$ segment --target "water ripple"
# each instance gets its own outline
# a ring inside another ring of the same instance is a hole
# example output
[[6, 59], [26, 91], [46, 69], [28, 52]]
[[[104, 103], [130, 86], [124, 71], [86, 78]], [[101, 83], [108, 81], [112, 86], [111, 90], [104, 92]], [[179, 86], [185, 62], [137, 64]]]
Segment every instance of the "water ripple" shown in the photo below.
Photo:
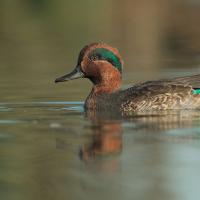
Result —
[[19, 120], [0, 120], [0, 125], [3, 124], [14, 124], [23, 123], [23, 121]]
[[4, 106], [0, 106], [0, 112], [6, 112], [12, 110], [12, 109]]

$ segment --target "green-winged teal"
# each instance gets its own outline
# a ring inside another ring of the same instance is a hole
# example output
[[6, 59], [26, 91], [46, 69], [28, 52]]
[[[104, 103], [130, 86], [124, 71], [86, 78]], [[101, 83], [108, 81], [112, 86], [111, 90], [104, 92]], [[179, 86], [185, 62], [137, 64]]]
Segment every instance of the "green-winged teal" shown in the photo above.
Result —
[[145, 111], [179, 109], [193, 109], [200, 108], [200, 75], [187, 76], [183, 77], [153, 81], [149, 81], [137, 84], [132, 87], [125, 90], [120, 90], [122, 74], [123, 61], [117, 49], [102, 43], [93, 43], [86, 46], [80, 51], [76, 68], [70, 73], [56, 79], [55, 82], [61, 82], [79, 78], [89, 78], [93, 84], [93, 88], [85, 102], [85, 110], [109, 110], [127, 112]]

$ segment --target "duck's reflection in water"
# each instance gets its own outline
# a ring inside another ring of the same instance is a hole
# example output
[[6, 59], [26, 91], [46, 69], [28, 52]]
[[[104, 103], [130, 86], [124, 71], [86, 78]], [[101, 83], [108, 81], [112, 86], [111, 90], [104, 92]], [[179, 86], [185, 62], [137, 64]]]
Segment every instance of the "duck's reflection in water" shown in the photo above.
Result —
[[[188, 128], [193, 127], [196, 123], [197, 127], [200, 123], [200, 111], [160, 111], [158, 112], [139, 113], [132, 115], [120, 117], [119, 113], [113, 113], [111, 114], [107, 113], [87, 112], [86, 116], [91, 122], [90, 131], [91, 129], [92, 133], [89, 144], [85, 144], [81, 146], [80, 153], [80, 158], [86, 161], [100, 157], [110, 155], [115, 155], [121, 153], [123, 144], [122, 137], [123, 132], [122, 123], [127, 123], [130, 125], [129, 132], [143, 136], [138, 138], [136, 136], [135, 141], [141, 140], [145, 142], [145, 138], [149, 140], [151, 138], [156, 141], [161, 140], [162, 142], [177, 141], [181, 142], [188, 140], [195, 139], [197, 136], [183, 132]], [[182, 134], [176, 135], [177, 131], [172, 134], [167, 131], [176, 130], [180, 128]], [[150, 138], [144, 136], [146, 135], [150, 136]]]
[[134, 123], [136, 126], [136, 130], [141, 129], [147, 132], [152, 131], [158, 132], [162, 132], [171, 130], [176, 129], [182, 129], [189, 128], [195, 126], [199, 126], [200, 122], [200, 110], [170, 110], [166, 111], [156, 111], [152, 112], [138, 113], [135, 115], [126, 116], [126, 120], [130, 123]]
[[85, 144], [81, 147], [80, 152], [80, 158], [86, 161], [98, 157], [102, 157], [110, 155], [116, 155], [122, 152], [122, 126], [121, 121], [113, 112], [112, 114], [105, 112], [87, 112], [86, 114], [86, 118], [90, 119], [91, 125], [90, 130], [92, 131], [92, 135], [89, 144]]
[[90, 144], [86, 145], [87, 144], [83, 145], [80, 151], [80, 158], [84, 160], [88, 160], [96, 157], [97, 156], [103, 156], [120, 153], [122, 149], [122, 130], [121, 123], [116, 121], [96, 121], [92, 126], [91, 128], [93, 132], [92, 137], [91, 135], [91, 140]]

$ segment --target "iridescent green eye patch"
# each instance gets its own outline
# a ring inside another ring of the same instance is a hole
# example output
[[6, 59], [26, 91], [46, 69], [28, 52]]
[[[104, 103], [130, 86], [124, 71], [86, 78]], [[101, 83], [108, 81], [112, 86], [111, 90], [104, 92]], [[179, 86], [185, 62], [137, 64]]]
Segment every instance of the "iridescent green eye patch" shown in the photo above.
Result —
[[103, 48], [98, 48], [94, 49], [91, 53], [90, 52], [89, 59], [94, 60], [105, 60], [109, 62], [116, 68], [120, 71], [121, 74], [122, 70], [122, 62], [121, 64], [120, 60], [114, 53], [107, 49]]

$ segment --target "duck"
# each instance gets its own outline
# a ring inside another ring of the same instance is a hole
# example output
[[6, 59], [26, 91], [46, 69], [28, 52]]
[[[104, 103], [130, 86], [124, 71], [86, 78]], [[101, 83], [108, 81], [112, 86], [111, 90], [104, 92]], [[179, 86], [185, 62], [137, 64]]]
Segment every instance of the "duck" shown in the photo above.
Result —
[[74, 70], [70, 73], [64, 75], [55, 79], [55, 83], [67, 81], [80, 78], [87, 78], [92, 82], [93, 86], [91, 91], [85, 101], [84, 106], [85, 110], [108, 111], [118, 111], [122, 113], [165, 110], [197, 109], [200, 108], [200, 75], [195, 75], [149, 81], [134, 84], [132, 87], [125, 89], [121, 89], [122, 79], [122, 71], [124, 63], [118, 49], [104, 43], [91, 43], [82, 48], [79, 54], [77, 64]]

